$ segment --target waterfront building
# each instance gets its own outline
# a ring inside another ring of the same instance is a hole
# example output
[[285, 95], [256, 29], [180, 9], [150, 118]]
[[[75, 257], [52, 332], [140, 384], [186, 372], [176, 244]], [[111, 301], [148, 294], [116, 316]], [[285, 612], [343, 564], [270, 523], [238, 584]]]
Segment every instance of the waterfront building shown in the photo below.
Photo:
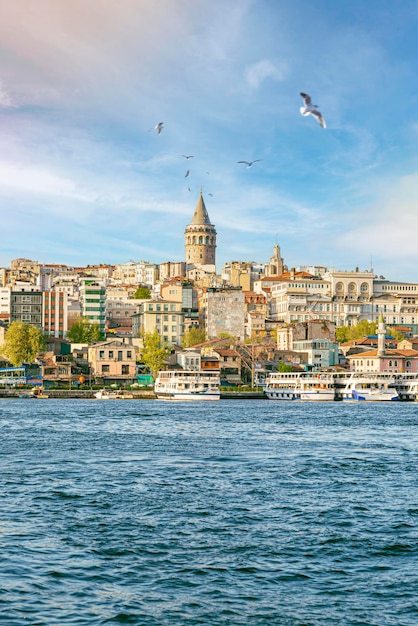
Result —
[[22, 281], [32, 285], [36, 285], [40, 272], [40, 265], [38, 261], [33, 261], [29, 259], [21, 258], [11, 260], [9, 268], [6, 272], [6, 283], [14, 287], [17, 281]]
[[80, 300], [81, 316], [88, 319], [91, 323], [95, 323], [99, 325], [101, 331], [104, 335], [106, 326], [106, 290], [104, 285], [96, 279], [92, 277], [81, 278], [80, 283]]
[[65, 338], [68, 328], [68, 296], [66, 292], [54, 290], [42, 291], [42, 330], [47, 334], [57, 338]]
[[168, 261], [163, 263], [159, 264], [159, 280], [162, 284], [166, 280], [184, 278], [186, 274], [186, 265], [185, 261], [177, 262]]
[[11, 305], [11, 286], [5, 287], [0, 287], [0, 320], [10, 319]]
[[160, 294], [163, 301], [182, 301], [182, 310], [184, 314], [184, 332], [188, 331], [190, 328], [199, 324], [199, 320], [198, 289], [189, 281], [172, 280], [161, 284], [160, 289]]
[[204, 327], [207, 339], [212, 339], [224, 333], [231, 335], [239, 340], [243, 341], [245, 336], [245, 303], [244, 292], [238, 287], [227, 287], [223, 288], [209, 288], [203, 291], [200, 297], [200, 314], [201, 316], [200, 325]]
[[184, 333], [184, 315], [182, 302], [159, 301], [151, 300], [145, 300], [139, 306], [139, 311], [132, 316], [132, 332], [134, 337], [142, 337], [147, 333], [153, 333], [156, 329], [162, 340], [171, 345], [181, 345]]
[[33, 287], [33, 291], [11, 291], [11, 303], [10, 320], [11, 322], [18, 321], [33, 325], [42, 330], [42, 307], [43, 297], [38, 288]]
[[349, 363], [351, 371], [358, 372], [382, 372], [405, 373], [414, 373], [418, 372], [418, 350], [410, 349], [390, 349], [386, 348], [386, 326], [382, 312], [379, 317], [378, 332], [378, 345], [376, 349], [354, 354], [347, 354], [347, 359]]
[[317, 368], [323, 368], [335, 366], [339, 364], [338, 348], [338, 344], [335, 339], [335, 325], [327, 320], [314, 320], [305, 322], [286, 324], [281, 324], [277, 329], [277, 348], [281, 351], [291, 351], [305, 354], [307, 359], [305, 363]]
[[131, 345], [118, 340], [110, 340], [92, 344], [88, 348], [88, 359], [91, 369], [91, 373], [94, 377], [96, 381], [104, 386], [112, 384], [129, 384], [135, 382], [137, 373], [135, 348]]
[[242, 382], [241, 378], [242, 358], [239, 352], [231, 348], [223, 348], [211, 346], [207, 344], [201, 349], [202, 355], [213, 357], [218, 360], [221, 380], [221, 384], [226, 384], [237, 385]]
[[132, 331], [132, 316], [138, 311], [140, 304], [144, 300], [140, 300], [125, 298], [111, 298], [106, 295], [106, 325], [107, 329], [112, 329], [125, 328], [131, 335]]
[[141, 285], [145, 285], [152, 288], [158, 281], [159, 275], [158, 265], [143, 260], [138, 262], [130, 261], [127, 263], [114, 266], [112, 273], [112, 279], [118, 283], [138, 286]]

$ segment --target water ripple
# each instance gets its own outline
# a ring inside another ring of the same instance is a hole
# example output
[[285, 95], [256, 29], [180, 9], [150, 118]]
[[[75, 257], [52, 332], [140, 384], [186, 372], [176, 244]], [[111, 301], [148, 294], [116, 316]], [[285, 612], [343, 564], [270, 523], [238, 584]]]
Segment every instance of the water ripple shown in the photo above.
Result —
[[320, 406], [262, 401], [221, 401], [210, 406], [182, 405], [144, 401], [101, 403], [93, 401], [49, 401], [40, 403], [0, 400], [1, 507], [0, 512], [0, 624], [46, 626], [121, 624], [156, 625], [275, 625], [408, 626], [417, 623], [418, 499], [417, 495], [418, 405], [399, 403], [385, 407], [335, 403]]

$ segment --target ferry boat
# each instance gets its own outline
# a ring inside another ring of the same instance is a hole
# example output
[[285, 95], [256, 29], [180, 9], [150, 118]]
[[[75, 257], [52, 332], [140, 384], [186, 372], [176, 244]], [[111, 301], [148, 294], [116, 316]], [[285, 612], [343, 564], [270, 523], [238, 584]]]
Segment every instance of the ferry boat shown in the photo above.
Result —
[[335, 382], [333, 377], [331, 374], [323, 373], [310, 373], [300, 377], [298, 381], [297, 390], [301, 401], [335, 401]]
[[410, 373], [404, 372], [396, 375], [395, 387], [399, 395], [399, 400], [408, 401], [418, 401], [418, 373]]
[[298, 381], [303, 372], [273, 372], [267, 377], [264, 392], [268, 399], [275, 400], [295, 400], [300, 399], [300, 395], [297, 389]]
[[154, 389], [157, 399], [161, 400], [190, 401], [216, 401], [220, 399], [220, 373], [216, 371], [192, 370], [168, 370], [159, 372], [156, 379]]
[[395, 377], [390, 373], [379, 372], [373, 373], [369, 373], [353, 372], [347, 382], [342, 394], [342, 401], [395, 401], [399, 399], [398, 392], [395, 385]]

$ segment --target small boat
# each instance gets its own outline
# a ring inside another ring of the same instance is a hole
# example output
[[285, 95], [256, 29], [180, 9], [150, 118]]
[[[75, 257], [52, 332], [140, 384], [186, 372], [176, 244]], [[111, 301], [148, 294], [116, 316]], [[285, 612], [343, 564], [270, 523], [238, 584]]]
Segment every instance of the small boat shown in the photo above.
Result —
[[400, 399], [395, 385], [396, 383], [394, 376], [392, 374], [380, 372], [372, 373], [367, 373], [353, 372], [346, 384], [345, 388], [342, 393], [342, 401], [396, 401]]
[[168, 370], [166, 371], [160, 371], [157, 376], [154, 387], [154, 391], [158, 400], [203, 401], [215, 401], [220, 399], [220, 372], [200, 370]]
[[132, 399], [134, 398], [133, 394], [126, 393], [119, 391], [113, 391], [102, 389], [94, 394], [95, 398], [101, 400], [113, 400]]
[[32, 394], [34, 398], [39, 399], [45, 399], [49, 398], [49, 395], [45, 393], [42, 389], [34, 389]]

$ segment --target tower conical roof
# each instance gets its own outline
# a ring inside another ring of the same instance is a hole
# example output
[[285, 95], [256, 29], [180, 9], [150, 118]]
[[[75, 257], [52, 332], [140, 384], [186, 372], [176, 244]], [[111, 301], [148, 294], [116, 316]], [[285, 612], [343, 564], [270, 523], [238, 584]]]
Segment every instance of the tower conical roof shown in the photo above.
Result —
[[211, 224], [207, 210], [204, 202], [201, 188], [199, 199], [192, 219], [191, 224], [198, 225], [209, 225]]

